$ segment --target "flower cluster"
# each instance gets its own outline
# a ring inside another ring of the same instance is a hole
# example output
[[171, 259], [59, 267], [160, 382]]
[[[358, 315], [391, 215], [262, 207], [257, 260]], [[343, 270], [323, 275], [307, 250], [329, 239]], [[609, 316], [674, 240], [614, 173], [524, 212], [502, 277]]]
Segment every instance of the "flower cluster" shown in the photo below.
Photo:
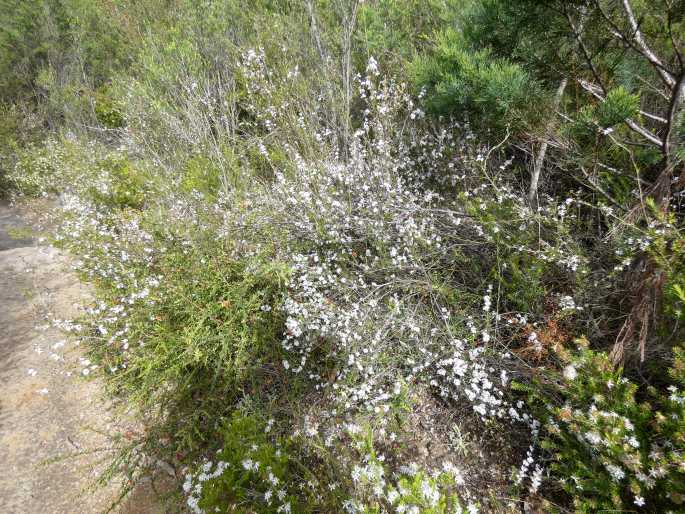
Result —
[[[367, 103], [361, 128], [353, 135], [346, 162], [335, 157], [311, 163], [290, 148], [296, 169], [277, 173], [274, 182], [241, 195], [242, 210], [225, 208], [222, 237], [239, 239], [235, 255], [251, 254], [277, 240], [279, 258], [290, 265], [290, 279], [281, 309], [286, 319], [282, 342], [284, 371], [308, 378], [326, 399], [335, 415], [378, 414], [389, 412], [401, 389], [397, 384], [422, 382], [434, 388], [440, 397], [449, 402], [469, 402], [477, 416], [522, 426], [535, 439], [539, 426], [520, 402], [511, 404], [506, 393], [517, 364], [510, 353], [500, 350], [497, 339], [499, 319], [491, 285], [485, 289], [480, 316], [464, 315], [450, 297], [451, 291], [472, 285], [458, 282], [464, 246], [493, 245], [499, 231], [469, 212], [472, 204], [481, 213], [517, 199], [505, 186], [465, 191], [469, 201], [445, 198], [441, 185], [424, 172], [423, 166], [440, 159], [458, 163], [444, 183], [468, 182], [464, 169], [471, 161], [469, 156], [454, 154], [455, 136], [438, 135], [417, 139], [395, 131], [389, 120], [416, 111], [403, 85], [377, 79], [374, 63], [370, 62], [368, 76], [359, 79], [360, 95]], [[575, 270], [574, 258], [558, 246], [542, 253]], [[461, 307], [465, 310], [473, 308], [476, 298], [464, 298]], [[528, 207], [517, 202], [522, 219], [530, 213]], [[407, 126], [418, 123], [419, 116], [407, 116]], [[535, 481], [539, 486], [540, 468], [534, 468]], [[491, 195], [495, 207], [485, 207]], [[227, 198], [223, 200], [226, 207], [236, 203]]]

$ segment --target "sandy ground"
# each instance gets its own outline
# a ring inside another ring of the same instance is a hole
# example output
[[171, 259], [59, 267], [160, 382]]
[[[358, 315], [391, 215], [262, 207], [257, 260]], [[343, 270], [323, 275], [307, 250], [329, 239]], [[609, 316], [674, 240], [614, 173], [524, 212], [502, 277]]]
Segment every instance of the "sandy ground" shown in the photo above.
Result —
[[[115, 424], [112, 410], [102, 396], [102, 385], [96, 380], [88, 380], [81, 377], [83, 353], [76, 343], [51, 324], [49, 320], [70, 318], [78, 313], [78, 306], [88, 299], [88, 291], [68, 269], [68, 259], [57, 250], [31, 236], [25, 221], [27, 215], [16, 208], [0, 203], [0, 462], [3, 472], [0, 476], [0, 514], [47, 514], [98, 513], [106, 511], [116, 497], [116, 484], [106, 488], [93, 488], [93, 482], [111, 457], [110, 435], [127, 429], [119, 419]], [[125, 514], [164, 513], [149, 484], [140, 486], [115, 512]]]

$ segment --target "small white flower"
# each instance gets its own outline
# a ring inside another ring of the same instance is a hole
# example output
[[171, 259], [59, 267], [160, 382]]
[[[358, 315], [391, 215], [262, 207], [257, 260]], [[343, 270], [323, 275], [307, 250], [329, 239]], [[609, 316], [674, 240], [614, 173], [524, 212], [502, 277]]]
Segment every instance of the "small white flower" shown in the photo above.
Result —
[[378, 62], [371, 56], [368, 61], [367, 67], [366, 68], [366, 72], [369, 74], [378, 75], [379, 73], [378, 66]]
[[566, 295], [561, 297], [559, 303], [559, 307], [563, 310], [574, 310], [576, 309], [576, 305], [574, 299], [570, 296]]
[[564, 378], [565, 378], [570, 381], [572, 381], [576, 379], [577, 375], [577, 371], [573, 365], [569, 365], [564, 368], [563, 373]]
[[601, 441], [601, 439], [600, 435], [595, 432], [589, 432], [585, 434], [585, 439], [589, 442], [594, 445], [598, 445]]
[[618, 482], [619, 481], [625, 477], [625, 472], [619, 467], [615, 465], [609, 464], [605, 466], [607, 467], [606, 468], [609, 472], [614, 480]]
[[489, 295], [485, 295], [483, 298], [483, 303], [484, 303], [483, 307], [483, 311], [485, 312], [489, 312], [491, 307], [491, 298]]

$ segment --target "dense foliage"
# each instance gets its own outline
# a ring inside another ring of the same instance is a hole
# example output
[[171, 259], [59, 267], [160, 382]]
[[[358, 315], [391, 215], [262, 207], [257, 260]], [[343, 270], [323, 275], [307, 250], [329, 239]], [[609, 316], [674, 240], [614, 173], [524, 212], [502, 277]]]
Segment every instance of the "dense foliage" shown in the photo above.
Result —
[[83, 318], [60, 324], [89, 350], [81, 374], [102, 373], [113, 398], [136, 409], [145, 430], [121, 440], [107, 477], [124, 474], [127, 486], [171, 468], [179, 481], [168, 512], [521, 512], [685, 511], [685, 239], [682, 221], [685, 148], [685, 4], [680, 0], [469, 0], [202, 0], [0, 0], [0, 192], [16, 200], [38, 196], [54, 197], [60, 223], [52, 239], [73, 255], [75, 269], [94, 286], [95, 298]]

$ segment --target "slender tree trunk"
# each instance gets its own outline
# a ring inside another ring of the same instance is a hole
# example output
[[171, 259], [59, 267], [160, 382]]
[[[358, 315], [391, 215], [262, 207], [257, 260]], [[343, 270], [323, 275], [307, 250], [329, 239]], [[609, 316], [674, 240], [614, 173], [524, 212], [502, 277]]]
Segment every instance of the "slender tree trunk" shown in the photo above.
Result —
[[354, 0], [350, 6], [349, 10], [344, 14], [343, 21], [343, 78], [344, 104], [342, 146], [343, 154], [347, 159], [349, 142], [352, 90], [352, 53], [353, 37], [355, 29], [359, 2], [358, 0]]
[[567, 84], [567, 80], [565, 77], [560, 83], [555, 96], [553, 107], [553, 112], [549, 119], [545, 129], [545, 136], [538, 153], [535, 159], [528, 196], [528, 203], [533, 206], [537, 197], [537, 193], [540, 175], [544, 162], [549, 142], [554, 126], [556, 119], [556, 112], [559, 108]]

